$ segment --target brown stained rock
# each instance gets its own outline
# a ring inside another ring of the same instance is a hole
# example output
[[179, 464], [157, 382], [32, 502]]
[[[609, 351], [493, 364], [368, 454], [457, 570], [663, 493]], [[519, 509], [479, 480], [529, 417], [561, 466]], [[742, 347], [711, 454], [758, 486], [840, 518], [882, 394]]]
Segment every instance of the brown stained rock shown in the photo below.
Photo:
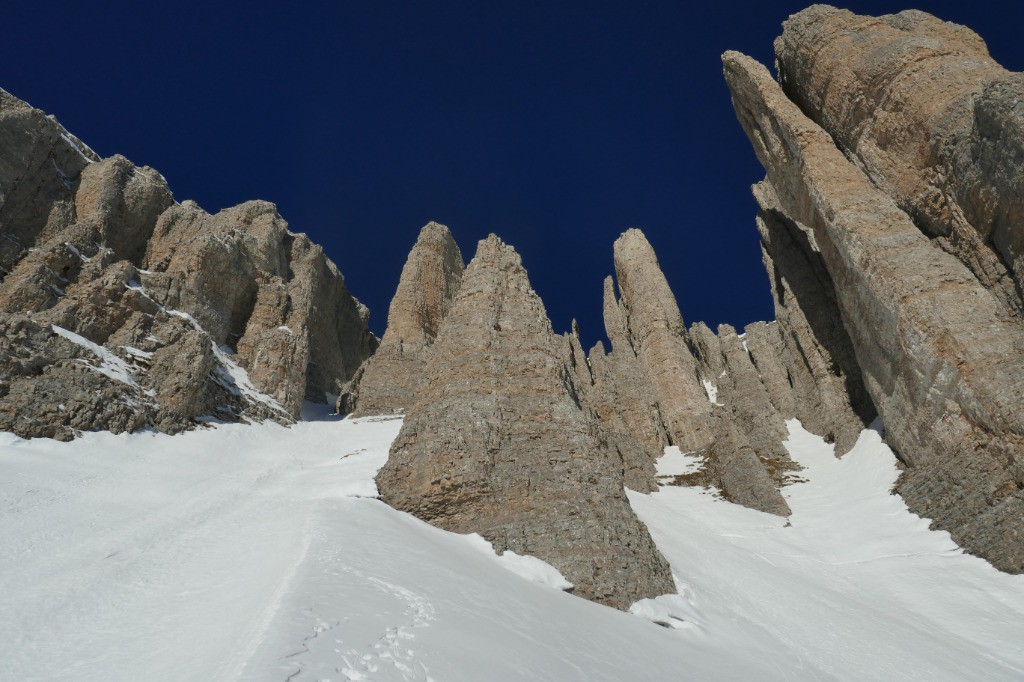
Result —
[[388, 414], [402, 412], [408, 408], [418, 392], [433, 342], [459, 288], [465, 266], [460, 250], [447, 227], [431, 221], [422, 228], [404, 266], [395, 295], [390, 305], [387, 328], [378, 350], [365, 364], [358, 379], [339, 400], [339, 411], [354, 412], [358, 415]]
[[360, 366], [376, 349], [378, 341], [368, 330], [369, 310], [349, 293], [342, 275], [320, 246], [312, 242], [303, 234], [286, 233], [288, 268], [281, 279], [257, 277], [262, 280], [254, 307], [238, 345], [239, 360], [249, 371], [250, 377], [258, 388], [273, 396], [296, 417], [303, 399], [318, 403], [332, 403]]
[[1007, 318], [1005, 305], [959, 260], [932, 243], [903, 211], [837, 148], [831, 137], [789, 100], [764, 67], [746, 56], [729, 52], [722, 58], [736, 111], [787, 217], [809, 228], [835, 287], [838, 306], [871, 398], [885, 422], [887, 437], [908, 466], [899, 488], [911, 509], [933, 520], [934, 526], [948, 530], [963, 547], [984, 557], [1005, 571], [1024, 571], [1024, 412], [1024, 326]]
[[172, 207], [160, 217], [149, 243], [140, 280], [148, 295], [168, 309], [188, 311], [218, 346], [226, 346], [236, 352], [236, 361], [247, 370], [255, 386], [276, 400], [293, 417], [298, 417], [304, 398], [318, 402], [334, 401], [328, 395], [336, 395], [376, 347], [376, 340], [367, 329], [368, 311], [350, 295], [339, 271], [305, 235], [291, 233], [272, 203], [253, 201], [210, 215], [191, 202]]
[[0, 90], [0, 183], [0, 279], [8, 272], [42, 236], [54, 233], [74, 222], [74, 186], [83, 169], [100, 158], [45, 113]]
[[[48, 116], [0, 90], [0, 314], [4, 330], [26, 329], [26, 318], [44, 331], [59, 326], [102, 346], [130, 368], [132, 386], [82, 374], [82, 357], [96, 365], [95, 353], [69, 350], [67, 339], [52, 341], [52, 331], [17, 335], [0, 341], [35, 363], [32, 374], [20, 372], [21, 362], [0, 364], [0, 411], [17, 416], [17, 434], [68, 437], [78, 430], [126, 430], [149, 424], [170, 432], [188, 428], [201, 418], [291, 420], [299, 416], [303, 399], [330, 402], [377, 345], [367, 328], [368, 311], [347, 291], [342, 276], [317, 245], [289, 231], [271, 203], [251, 202], [210, 216], [192, 202], [176, 205], [160, 173], [117, 156], [102, 160]], [[34, 405], [42, 391], [65, 407]], [[67, 391], [53, 393], [66, 374]], [[108, 399], [97, 409], [94, 395]], [[247, 369], [248, 381], [234, 376]]]
[[782, 89], [849, 154], [855, 155], [861, 168], [893, 201], [944, 248], [958, 256], [984, 285], [1018, 315], [1022, 309], [1020, 293], [1024, 275], [1024, 198], [1024, 169], [1024, 114], [1016, 104], [1024, 91], [1022, 76], [1008, 72], [991, 58], [982, 39], [969, 29], [915, 10], [874, 18], [818, 4], [789, 18], [775, 46]]
[[[621, 299], [618, 306], [620, 322], [615, 321], [613, 326], [623, 328], [640, 366], [647, 376], [656, 397], [664, 423], [673, 443], [686, 452], [706, 448], [713, 438], [709, 421], [710, 407], [705, 392], [698, 379], [695, 361], [688, 347], [685, 328], [676, 301], [660, 268], [654, 251], [640, 230], [632, 229], [622, 234], [614, 243], [614, 259]], [[622, 332], [617, 328], [613, 335], [621, 338]], [[617, 350], [616, 339], [612, 337], [613, 351]], [[606, 300], [606, 312], [611, 304]]]
[[[97, 230], [97, 242], [113, 249], [113, 260], [126, 260], [139, 265], [145, 253], [147, 244], [159, 216], [173, 204], [173, 197], [164, 179], [157, 171], [147, 167], [138, 168], [119, 154], [86, 166], [82, 171], [75, 194], [76, 220], [93, 224]], [[88, 245], [83, 243], [78, 247], [87, 249]]]
[[619, 460], [610, 450], [591, 411], [576, 401], [577, 392], [543, 305], [531, 286], [517, 253], [493, 235], [480, 242], [476, 256], [466, 270], [451, 309], [440, 327], [417, 400], [411, 407], [377, 482], [384, 502], [451, 531], [481, 533], [498, 549], [537, 556], [558, 568], [575, 586], [575, 594], [623, 609], [638, 599], [675, 591], [669, 568], [624, 496]]

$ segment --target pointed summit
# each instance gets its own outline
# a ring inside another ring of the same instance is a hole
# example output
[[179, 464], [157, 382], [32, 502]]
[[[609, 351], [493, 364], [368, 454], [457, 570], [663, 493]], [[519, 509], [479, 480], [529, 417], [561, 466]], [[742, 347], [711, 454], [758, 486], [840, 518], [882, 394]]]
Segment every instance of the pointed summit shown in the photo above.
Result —
[[383, 501], [443, 528], [461, 533], [478, 532], [494, 544], [496, 550], [534, 555], [554, 565], [574, 584], [577, 595], [624, 609], [638, 599], [673, 591], [670, 570], [626, 500], [620, 470], [591, 411], [581, 405], [543, 304], [532, 288], [517, 252], [493, 235], [481, 241], [433, 346], [421, 386], [384, 468], [376, 477]]
[[361, 415], [394, 413], [404, 411], [416, 394], [431, 346], [459, 288], [464, 270], [464, 262], [460, 251], [447, 226], [431, 221], [422, 228], [403, 268], [397, 290], [389, 308], [388, 325], [377, 353], [367, 360], [359, 373], [339, 399], [338, 412], [356, 412]]
[[389, 309], [387, 329], [382, 340], [383, 344], [396, 343], [417, 345], [432, 343], [458, 289], [465, 266], [461, 252], [448, 227], [432, 221], [422, 228], [403, 268], [397, 290]]

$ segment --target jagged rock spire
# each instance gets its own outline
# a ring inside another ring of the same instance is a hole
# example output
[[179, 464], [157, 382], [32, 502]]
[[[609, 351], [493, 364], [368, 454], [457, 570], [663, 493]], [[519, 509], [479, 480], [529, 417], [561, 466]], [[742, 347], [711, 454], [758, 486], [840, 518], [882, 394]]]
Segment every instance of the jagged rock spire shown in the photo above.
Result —
[[407, 345], [428, 344], [433, 342], [458, 290], [465, 266], [461, 252], [448, 227], [432, 221], [422, 228], [403, 268], [395, 296], [390, 304], [387, 328], [381, 345], [400, 344]]
[[591, 412], [577, 402], [571, 376], [541, 300], [532, 289], [517, 252], [493, 235], [481, 241], [440, 331], [425, 369], [423, 384], [377, 481], [383, 500], [443, 528], [460, 532], [479, 532], [499, 549], [538, 556], [557, 567], [576, 587], [576, 594], [623, 609], [638, 599], [674, 590], [668, 567], [626, 500], [620, 470]]
[[359, 415], [398, 413], [407, 409], [417, 394], [432, 344], [460, 286], [464, 269], [462, 254], [447, 227], [430, 221], [422, 229], [404, 265], [396, 293], [390, 304], [387, 327], [379, 349], [367, 362], [340, 398], [338, 407], [340, 412], [354, 412]]
[[[686, 330], [675, 298], [661, 270], [653, 249], [642, 232], [636, 228], [623, 233], [614, 243], [614, 262], [620, 293], [619, 312], [631, 346], [654, 389], [667, 430], [675, 444], [685, 451], [701, 450], [707, 447], [713, 439], [709, 421], [710, 407], [703, 389], [699, 383], [694, 359], [687, 346]], [[612, 318], [615, 329], [609, 329], [609, 335], [622, 336], [614, 311], [610, 312], [606, 294], [606, 319]]]

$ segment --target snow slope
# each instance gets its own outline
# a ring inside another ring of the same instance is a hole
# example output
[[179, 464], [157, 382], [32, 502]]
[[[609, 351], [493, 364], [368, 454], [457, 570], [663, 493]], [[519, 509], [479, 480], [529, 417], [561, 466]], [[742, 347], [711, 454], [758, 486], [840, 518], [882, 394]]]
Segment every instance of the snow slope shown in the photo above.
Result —
[[664, 488], [650, 495], [629, 492], [631, 503], [672, 566], [684, 598], [662, 598], [638, 605], [654, 616], [659, 602], [665, 602], [660, 614], [665, 621], [673, 615], [688, 622], [680, 636], [696, 644], [707, 638], [730, 638], [737, 647], [768, 647], [789, 652], [789, 661], [776, 672], [794, 679], [898, 680], [1024, 680], [1024, 575], [1003, 575], [981, 559], [963, 554], [946, 532], [928, 531], [928, 522], [909, 512], [901, 498], [890, 493], [898, 475], [895, 456], [882, 441], [879, 423], [862, 433], [852, 452], [836, 460], [832, 447], [792, 420], [787, 449], [805, 469], [799, 474], [808, 480], [783, 490], [793, 514], [788, 520], [729, 504], [698, 488]]
[[[1000, 574], [980, 560], [960, 554], [944, 533], [934, 533], [888, 492], [896, 473], [893, 458], [874, 432], [866, 431], [856, 449], [840, 461], [832, 458], [829, 447], [792, 423], [791, 447], [809, 482], [787, 488], [793, 524], [722, 501], [699, 489], [673, 488], [629, 497], [674, 568], [682, 593], [637, 604], [638, 618], [562, 593], [564, 579], [542, 562], [517, 556], [496, 557], [479, 536], [458, 536], [434, 528], [376, 501], [373, 478], [401, 424], [398, 419], [333, 420], [325, 418], [294, 425], [225, 425], [175, 436], [88, 434], [72, 444], [0, 434], [0, 680], [367, 680], [1020, 679], [1024, 674], [1024, 577]], [[674, 451], [661, 467], [687, 466], [686, 456]]]
[[373, 478], [401, 424], [395, 419], [302, 422], [288, 429], [275, 424], [225, 425], [174, 436], [87, 434], [73, 443], [0, 437], [0, 680], [274, 680], [629, 679], [638, 672], [662, 680], [676, 675], [686, 662], [671, 633], [643, 620], [575, 598], [557, 589], [558, 573], [537, 561], [494, 556], [480, 537], [445, 533], [377, 501]]

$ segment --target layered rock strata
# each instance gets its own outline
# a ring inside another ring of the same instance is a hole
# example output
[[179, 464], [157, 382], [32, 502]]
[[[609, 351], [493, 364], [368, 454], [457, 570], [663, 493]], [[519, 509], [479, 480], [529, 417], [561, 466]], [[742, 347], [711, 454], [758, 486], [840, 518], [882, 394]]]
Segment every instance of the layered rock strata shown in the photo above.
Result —
[[[842, 456], [852, 448], [861, 432], [877, 414], [864, 383], [850, 336], [844, 325], [836, 301], [835, 287], [811, 232], [785, 216], [771, 186], [761, 182], [753, 188], [761, 209], [756, 221], [761, 240], [763, 261], [769, 276], [776, 321], [766, 325], [758, 323], [747, 327], [746, 344], [776, 407], [784, 418], [798, 418], [806, 428], [834, 443], [836, 455]], [[774, 366], [783, 369], [781, 375], [773, 374]]]
[[855, 159], [867, 176], [944, 249], [957, 256], [998, 299], [1018, 315], [1021, 311], [1020, 289], [1024, 280], [1024, 166], [1024, 113], [1017, 104], [1024, 95], [1024, 76], [1009, 72], [992, 59], [983, 40], [969, 29], [915, 10], [874, 18], [818, 4], [789, 18], [775, 44], [780, 83], [788, 96], [811, 118], [829, 133], [837, 145]]
[[580, 401], [572, 370], [566, 366], [563, 343], [553, 333], [544, 306], [532, 288], [517, 253], [492, 235], [480, 244], [434, 342], [416, 401], [408, 409], [402, 429], [393, 445], [388, 462], [376, 477], [382, 500], [441, 527], [458, 532], [479, 532], [498, 549], [537, 556], [554, 565], [575, 585], [575, 594], [623, 609], [638, 599], [675, 590], [667, 564], [625, 498], [620, 460], [607, 443], [595, 415]]
[[431, 221], [422, 228], [403, 268], [396, 293], [390, 304], [387, 328], [376, 353], [369, 358], [339, 399], [338, 412], [354, 413], [360, 416], [404, 412], [416, 397], [433, 343], [458, 291], [465, 265], [460, 250], [447, 227]]
[[148, 425], [173, 433], [206, 418], [229, 420], [270, 418], [286, 422], [298, 417], [304, 399], [322, 402], [337, 394], [377, 343], [367, 329], [368, 311], [349, 294], [339, 271], [306, 236], [290, 232], [272, 204], [252, 201], [211, 216], [192, 202], [175, 203], [162, 175], [118, 156], [102, 159], [46, 115], [0, 90], [0, 285], [0, 345], [0, 428], [26, 436], [72, 437], [77, 430], [130, 430]]
[[[849, 338], [868, 393], [884, 420], [887, 437], [907, 466], [898, 488], [910, 507], [953, 535], [959, 544], [1006, 571], [1024, 571], [1024, 380], [1024, 329], [1008, 289], [979, 265], [983, 252], [952, 236], [953, 230], [991, 236], [995, 254], [1014, 237], [995, 239], [994, 226], [971, 223], [972, 210], [959, 203], [960, 181], [970, 177], [973, 189], [997, 188], [977, 195], [992, 209], [987, 215], [1011, 215], [1019, 194], [999, 195], [1014, 180], [1003, 171], [1013, 167], [1013, 134], [1006, 152], [989, 149], [996, 159], [974, 158], [969, 171], [943, 177], [928, 173], [968, 161], [966, 156], [946, 153], [991, 130], [986, 95], [1016, 77], [1002, 76], [987, 62], [975, 34], [915, 12], [875, 20], [817, 5], [790, 20], [777, 49], [786, 92], [761, 65], [737, 52], [722, 58], [738, 116], [768, 174], [762, 207], [812, 241], [834, 286], [835, 307]], [[936, 157], [920, 156], [922, 136], [945, 150]], [[907, 112], [878, 101], [886, 94], [907, 104]], [[1019, 135], [1019, 119], [1004, 115], [999, 121]], [[942, 220], [960, 214], [969, 222], [956, 228]], [[815, 115], [836, 131], [835, 138], [811, 119]], [[1012, 276], [1013, 260], [1000, 253]], [[833, 50], [842, 48], [850, 55], [840, 59]], [[1009, 222], [1000, 229], [1017, 232]], [[982, 74], [976, 84], [968, 74]]]

